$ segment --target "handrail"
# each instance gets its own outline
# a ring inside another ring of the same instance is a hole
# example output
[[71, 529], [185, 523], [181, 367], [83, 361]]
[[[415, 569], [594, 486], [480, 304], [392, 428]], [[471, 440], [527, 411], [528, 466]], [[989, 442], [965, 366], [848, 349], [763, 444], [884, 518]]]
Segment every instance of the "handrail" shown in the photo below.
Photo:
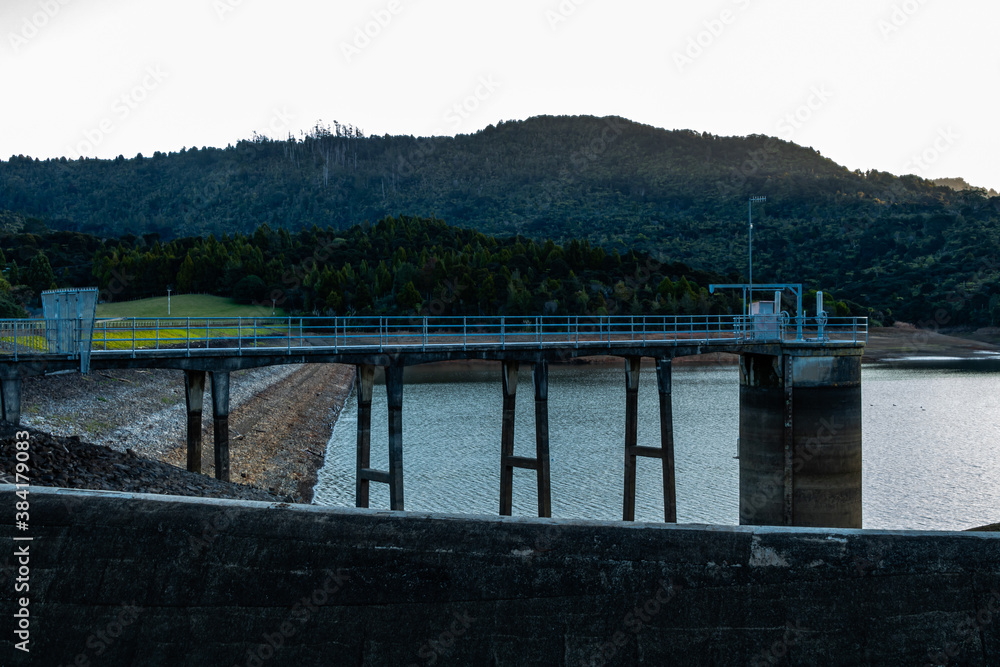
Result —
[[[545, 347], [615, 347], [696, 344], [753, 344], [775, 342], [815, 345], [835, 343], [867, 343], [868, 318], [783, 318], [778, 315], [607, 316], [532, 316], [528, 317], [422, 316], [293, 318], [289, 317], [119, 318], [95, 321], [91, 337], [91, 353], [119, 352], [146, 353], [172, 349], [191, 350], [225, 347], [235, 348], [234, 354], [242, 354], [250, 348], [275, 348], [290, 354], [304, 347], [330, 349], [334, 351], [404, 349], [426, 350], [451, 346], [463, 349]], [[27, 354], [56, 354], [50, 347], [54, 331], [66, 321], [19, 319], [0, 321], [0, 355], [13, 354], [16, 360]]]

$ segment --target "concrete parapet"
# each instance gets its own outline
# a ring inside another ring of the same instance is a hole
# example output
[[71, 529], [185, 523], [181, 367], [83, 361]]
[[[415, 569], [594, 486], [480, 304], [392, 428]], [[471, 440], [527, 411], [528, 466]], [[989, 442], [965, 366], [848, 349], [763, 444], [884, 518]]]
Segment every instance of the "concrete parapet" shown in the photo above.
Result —
[[[632, 665], [637, 664], [796, 665], [1000, 664], [1000, 535], [764, 527], [719, 527], [446, 516], [44, 489], [31, 491], [30, 602], [32, 664], [89, 664], [182, 665]], [[13, 512], [2, 513], [0, 533], [14, 535]], [[2, 664], [17, 664], [15, 649], [6, 641]], [[13, 507], [13, 487], [0, 487], [1, 502]]]

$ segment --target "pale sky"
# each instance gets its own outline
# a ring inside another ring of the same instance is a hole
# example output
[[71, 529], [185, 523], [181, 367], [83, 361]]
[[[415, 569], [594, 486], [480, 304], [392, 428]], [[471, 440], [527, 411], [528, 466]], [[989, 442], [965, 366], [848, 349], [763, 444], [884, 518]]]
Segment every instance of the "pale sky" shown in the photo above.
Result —
[[357, 126], [370, 135], [471, 133], [497, 122], [540, 115], [617, 115], [666, 129], [689, 129], [721, 135], [766, 134], [811, 146], [843, 166], [928, 177], [961, 176], [974, 185], [1000, 189], [1000, 134], [996, 131], [1000, 56], [1000, 2], [981, 0], [357, 0], [0, 0], [0, 158], [23, 153], [32, 157], [145, 155], [193, 146], [224, 146], [257, 132], [277, 138], [335, 120]]

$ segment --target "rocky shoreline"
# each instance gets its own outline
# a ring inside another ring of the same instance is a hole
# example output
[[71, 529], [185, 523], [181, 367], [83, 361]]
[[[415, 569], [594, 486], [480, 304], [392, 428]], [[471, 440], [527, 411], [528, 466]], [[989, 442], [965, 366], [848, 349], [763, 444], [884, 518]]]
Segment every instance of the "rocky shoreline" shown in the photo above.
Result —
[[[214, 480], [211, 417], [203, 437], [203, 474], [188, 473], [186, 469], [186, 414], [182, 372], [166, 370], [103, 371], [85, 376], [69, 374], [25, 379], [22, 400], [22, 428], [31, 434], [30, 482], [37, 485], [255, 500], [275, 500], [310, 503], [317, 472], [323, 463], [326, 445], [339, 412], [350, 393], [354, 376], [353, 366], [310, 364], [302, 366], [274, 367], [235, 372], [231, 376], [230, 449], [232, 484]], [[0, 434], [0, 483], [14, 480], [14, 431], [9, 429]]]

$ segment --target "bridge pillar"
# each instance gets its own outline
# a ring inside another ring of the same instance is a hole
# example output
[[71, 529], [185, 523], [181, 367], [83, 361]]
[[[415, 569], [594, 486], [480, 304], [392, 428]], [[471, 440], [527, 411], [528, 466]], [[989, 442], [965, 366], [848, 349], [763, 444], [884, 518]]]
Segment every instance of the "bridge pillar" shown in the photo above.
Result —
[[216, 478], [225, 481], [230, 481], [229, 431], [230, 393], [230, 373], [226, 371], [211, 371], [211, 377], [212, 399], [213, 403], [215, 468]]
[[536, 456], [532, 458], [514, 455], [515, 408], [519, 366], [518, 361], [504, 361], [502, 374], [503, 390], [503, 409], [501, 446], [500, 514], [510, 516], [512, 511], [513, 468], [536, 470], [538, 517], [551, 517], [551, 492], [549, 436], [547, 401], [548, 389], [548, 361], [541, 360], [533, 363], [533, 380], [535, 403]]
[[369, 508], [369, 493], [371, 476], [366, 474], [370, 469], [371, 417], [371, 410], [375, 367], [370, 365], [362, 365], [357, 367], [356, 374], [357, 407], [357, 462], [356, 485], [356, 507], [363, 508]]
[[2, 399], [2, 413], [3, 421], [9, 424], [16, 426], [20, 425], [21, 407], [21, 393], [22, 381], [20, 377], [0, 379], [0, 399]]
[[626, 387], [625, 450], [623, 520], [632, 522], [635, 517], [636, 491], [636, 466], [637, 456], [661, 459], [664, 503], [664, 517], [666, 522], [676, 522], [676, 504], [672, 407], [672, 361], [668, 358], [657, 360], [657, 379], [659, 399], [661, 444], [659, 448], [638, 445], [638, 393], [641, 364], [641, 357], [625, 358]]
[[664, 500], [664, 518], [667, 523], [676, 523], [676, 497], [673, 422], [672, 417], [672, 360], [667, 358], [658, 360], [657, 365], [657, 370], [661, 439], [661, 454]]
[[740, 523], [750, 525], [783, 525], [850, 528], [862, 528], [862, 505], [861, 350], [846, 350], [837, 355], [831, 350], [785, 347], [780, 355], [745, 353], [740, 357]]
[[503, 361], [502, 366], [502, 391], [503, 397], [501, 443], [500, 507], [499, 514], [505, 516], [510, 516], [512, 512], [512, 498], [514, 459], [514, 438], [516, 395], [519, 367], [519, 361]]
[[403, 462], [402, 415], [403, 383], [403, 368], [401, 364], [396, 363], [385, 367], [388, 413], [390, 508], [399, 511], [404, 510]]
[[538, 503], [538, 517], [551, 517], [550, 455], [549, 448], [549, 429], [547, 403], [548, 387], [548, 361], [544, 360], [535, 361], [533, 372], [533, 379], [535, 398], [536, 444]]
[[641, 358], [637, 357], [625, 358], [626, 382], [625, 440], [624, 489], [623, 514], [623, 521], [634, 521], [635, 510], [636, 458], [638, 415], [638, 392], [641, 364]]
[[197, 473], [202, 473], [202, 423], [203, 403], [206, 371], [194, 370], [184, 370], [187, 413], [187, 471]]

